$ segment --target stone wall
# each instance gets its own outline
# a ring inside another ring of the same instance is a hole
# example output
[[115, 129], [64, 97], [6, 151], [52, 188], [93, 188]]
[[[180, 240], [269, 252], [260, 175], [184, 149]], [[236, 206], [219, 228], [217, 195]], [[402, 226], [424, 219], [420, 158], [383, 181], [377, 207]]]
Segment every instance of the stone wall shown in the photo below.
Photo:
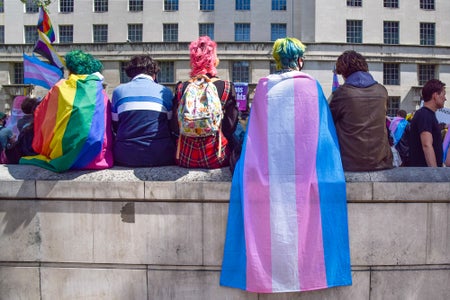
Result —
[[450, 292], [450, 168], [401, 168], [377, 172], [346, 173], [353, 286], [311, 292], [270, 294], [257, 294], [221, 287], [219, 281], [231, 176], [228, 170], [191, 170], [175, 167], [130, 169], [117, 167], [101, 171], [80, 171], [57, 174], [32, 166], [0, 165], [0, 299], [287, 299], [448, 299]]

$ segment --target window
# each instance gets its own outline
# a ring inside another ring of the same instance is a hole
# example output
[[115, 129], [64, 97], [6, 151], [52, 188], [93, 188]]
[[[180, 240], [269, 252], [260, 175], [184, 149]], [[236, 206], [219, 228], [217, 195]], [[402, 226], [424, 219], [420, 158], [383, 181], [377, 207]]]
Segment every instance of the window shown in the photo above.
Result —
[[384, 43], [387, 44], [399, 44], [399, 22], [397, 21], [384, 21], [383, 29], [384, 31]]
[[347, 20], [347, 43], [362, 43], [362, 20]]
[[235, 9], [238, 10], [250, 10], [250, 0], [236, 0], [235, 5]]
[[435, 8], [435, 1], [433, 0], [420, 0], [420, 7], [421, 9], [430, 10], [434, 10]]
[[74, 10], [74, 0], [60, 0], [60, 12], [65, 13], [73, 12]]
[[389, 8], [398, 8], [399, 6], [398, 0], [384, 0], [384, 7]]
[[60, 25], [59, 28], [59, 42], [62, 43], [73, 43], [73, 25]]
[[232, 68], [232, 81], [235, 82], [249, 82], [249, 62], [245, 61], [238, 61], [233, 63]]
[[361, 7], [362, 5], [362, 0], [347, 0], [347, 6], [357, 7]]
[[179, 1], [177, 0], [164, 0], [164, 10], [167, 11], [178, 11], [178, 7]]
[[274, 41], [279, 38], [283, 38], [286, 37], [286, 24], [279, 23], [281, 24], [276, 23], [275, 24], [271, 24], [271, 41]]
[[143, 11], [143, 0], [129, 0], [129, 11], [135, 11], [133, 12], [139, 11]]
[[0, 13], [4, 13], [4, 0], [0, 0]]
[[0, 25], [0, 44], [4, 44], [5, 42], [5, 36], [4, 25]]
[[25, 43], [28, 44], [33, 44], [37, 41], [38, 37], [38, 33], [37, 28], [35, 25], [30, 25], [32, 26], [24, 26], [25, 39]]
[[435, 73], [435, 65], [424, 64], [420, 64], [419, 66], [418, 64], [418, 84], [420, 85], [424, 85], [427, 81], [431, 79], [436, 78]]
[[199, 36], [209, 36], [213, 41], [214, 39], [214, 23], [202, 23], [204, 24], [199, 24]]
[[420, 45], [435, 45], [435, 23], [420, 23]]
[[160, 61], [162, 62], [158, 62], [158, 63], [160, 67], [160, 71], [157, 76], [157, 78], [158, 82], [167, 83], [172, 83], [175, 81], [174, 70], [174, 62], [172, 61]]
[[23, 84], [24, 71], [23, 67], [23, 63], [14, 63], [14, 84]]
[[398, 96], [390, 96], [388, 97], [387, 106], [387, 115], [390, 117], [395, 117], [397, 113], [397, 112], [400, 108], [400, 97]]
[[95, 24], [94, 26], [93, 24], [93, 42], [96, 43], [107, 43], [108, 39], [108, 25], [104, 24], [100, 25]]
[[177, 42], [178, 40], [178, 24], [163, 24], [163, 41], [166, 42]]
[[126, 83], [132, 80], [131, 79], [131, 78], [126, 75], [125, 69], [128, 64], [128, 62], [121, 62], [120, 65], [120, 83]]
[[28, 13], [35, 13], [39, 12], [39, 7], [36, 3], [35, 1], [31, 0], [27, 0], [25, 4], [25, 12]]
[[203, 11], [213, 11], [214, 9], [214, 0], [200, 0], [200, 10]]
[[272, 0], [272, 10], [280, 10], [285, 11], [287, 8], [286, 0]]
[[133, 42], [142, 42], [143, 38], [143, 25], [141, 24], [128, 24], [128, 41]]
[[384, 63], [383, 66], [383, 84], [386, 85], [400, 85], [400, 68], [399, 64], [395, 63]]
[[108, 0], [94, 0], [94, 12], [107, 12], [108, 10]]
[[235, 26], [235, 41], [248, 42], [250, 41], [250, 24], [248, 23], [236, 23]]

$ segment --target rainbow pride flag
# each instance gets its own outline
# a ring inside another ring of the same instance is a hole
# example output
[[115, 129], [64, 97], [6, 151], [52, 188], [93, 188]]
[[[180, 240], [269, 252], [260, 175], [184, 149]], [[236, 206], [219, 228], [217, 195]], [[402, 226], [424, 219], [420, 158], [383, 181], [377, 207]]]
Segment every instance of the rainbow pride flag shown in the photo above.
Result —
[[234, 172], [231, 189], [227, 229], [220, 283], [224, 286], [233, 287], [252, 292], [265, 293], [307, 291], [352, 284], [349, 246], [345, 179], [340, 156], [338, 141], [330, 111], [321, 87], [317, 81], [305, 73], [294, 71], [279, 75], [274, 74], [260, 80], [257, 86], [241, 156]]
[[41, 6], [40, 8], [40, 12], [38, 21], [37, 28], [46, 35], [52, 44], [55, 40], [55, 34], [49, 17], [45, 9]]
[[111, 112], [110, 102], [102, 86], [103, 76], [98, 73], [88, 75], [70, 75], [67, 80], [60, 80], [49, 92], [36, 109], [34, 116], [34, 130], [33, 149], [40, 155], [24, 157], [20, 160], [20, 164], [36, 165], [56, 172], [60, 172], [72, 169], [105, 169], [113, 166], [112, 147]]

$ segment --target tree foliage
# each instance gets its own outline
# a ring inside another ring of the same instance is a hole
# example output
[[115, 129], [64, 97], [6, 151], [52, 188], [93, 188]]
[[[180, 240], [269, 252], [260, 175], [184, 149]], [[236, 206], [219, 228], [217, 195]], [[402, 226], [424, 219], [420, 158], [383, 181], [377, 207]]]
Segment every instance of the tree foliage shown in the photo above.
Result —
[[45, 8], [46, 7], [50, 4], [51, 4], [52, 0], [20, 0], [21, 2], [25, 4], [30, 1], [34, 2], [37, 6], [41, 6]]

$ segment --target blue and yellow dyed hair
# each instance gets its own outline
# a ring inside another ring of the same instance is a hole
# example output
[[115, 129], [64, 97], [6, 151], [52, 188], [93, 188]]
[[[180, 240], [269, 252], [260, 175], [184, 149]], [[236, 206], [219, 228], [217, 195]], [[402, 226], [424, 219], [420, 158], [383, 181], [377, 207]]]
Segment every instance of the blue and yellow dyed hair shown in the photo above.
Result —
[[302, 57], [305, 51], [306, 47], [301, 41], [295, 38], [289, 37], [285, 37], [287, 38], [283, 38], [277, 39], [274, 43], [272, 53], [274, 59], [275, 59], [277, 71], [284, 68], [298, 68], [298, 64], [297, 62], [298, 58]]
[[102, 63], [91, 55], [80, 50], [73, 50], [65, 55], [66, 67], [71, 73], [80, 75], [85, 74], [91, 74], [97, 72], [101, 72], [103, 68]]

